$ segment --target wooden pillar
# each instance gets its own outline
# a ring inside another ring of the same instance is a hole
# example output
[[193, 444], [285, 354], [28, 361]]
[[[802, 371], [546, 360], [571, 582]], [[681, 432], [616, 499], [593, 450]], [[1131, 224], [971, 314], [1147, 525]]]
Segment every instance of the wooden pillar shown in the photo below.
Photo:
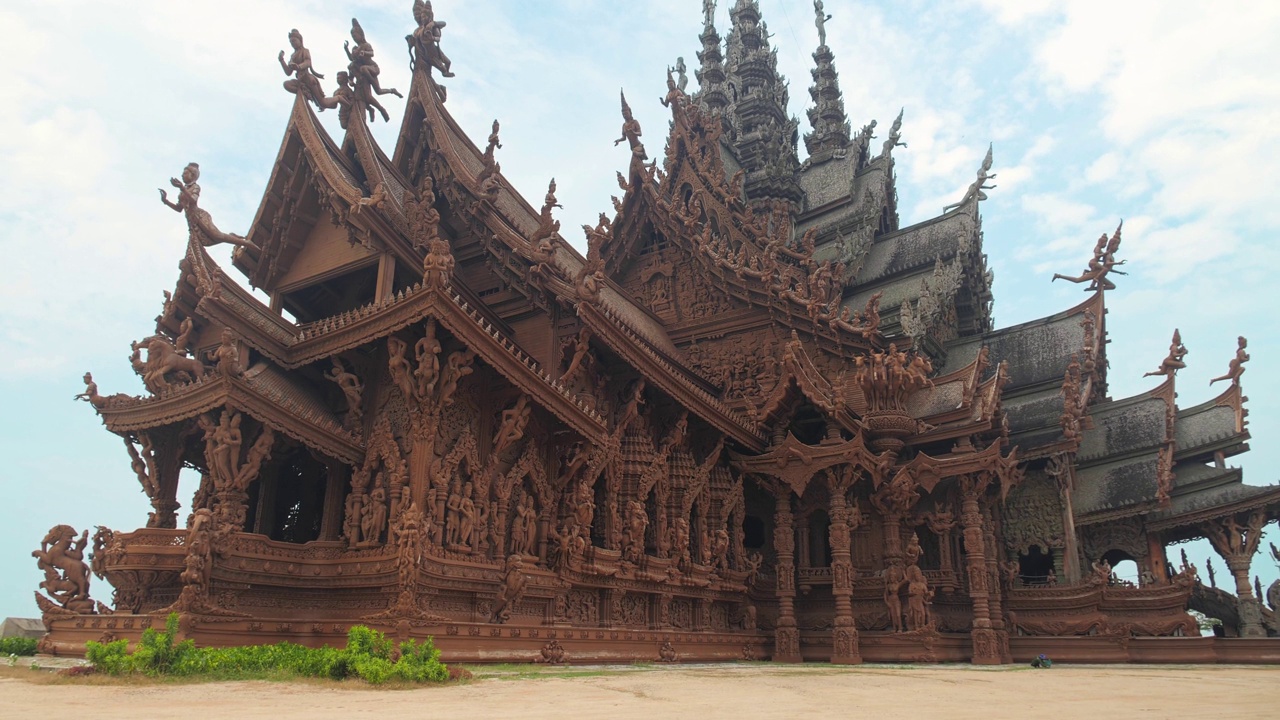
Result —
[[830, 520], [829, 539], [831, 547], [832, 585], [835, 607], [833, 638], [833, 650], [831, 660], [832, 664], [860, 664], [862, 660], [859, 647], [859, 638], [853, 615], [851, 600], [853, 589], [853, 569], [850, 546], [852, 525], [843, 486], [832, 487], [830, 506]]
[[795, 558], [795, 532], [791, 507], [791, 490], [780, 483], [776, 490], [774, 544], [777, 556], [776, 572], [779, 615], [775, 632], [775, 648], [772, 660], [776, 662], [801, 662], [798, 631], [794, 614], [794, 602], [796, 577]]
[[1249, 515], [1243, 525], [1233, 516], [1215, 520], [1205, 524], [1203, 528], [1212, 545], [1226, 563], [1236, 583], [1237, 602], [1240, 619], [1240, 637], [1266, 637], [1266, 632], [1262, 624], [1261, 608], [1258, 600], [1254, 595], [1250, 579], [1251, 560], [1259, 545], [1262, 528], [1266, 522], [1266, 513], [1261, 509], [1255, 509]]
[[339, 540], [341, 536], [344, 517], [344, 490], [347, 481], [346, 474], [347, 466], [331, 461], [327, 466], [327, 473], [320, 533], [320, 541], [334, 541]]
[[1155, 584], [1168, 584], [1168, 561], [1163, 540], [1158, 533], [1149, 533], [1147, 537], [1148, 543], [1148, 554], [1149, 570], [1154, 577]]
[[1005, 623], [1002, 607], [1002, 584], [1000, 580], [999, 556], [993, 512], [989, 508], [983, 511], [983, 522], [989, 603], [989, 616], [996, 635], [1002, 663], [1011, 663], [1012, 659], [1008, 641], [1008, 633]]
[[375, 294], [375, 303], [380, 303], [391, 298], [394, 292], [395, 258], [389, 253], [383, 253], [379, 258]]
[[962, 501], [961, 516], [970, 596], [973, 604], [973, 627], [971, 634], [973, 664], [1001, 664], [1001, 659], [998, 638], [991, 625], [988, 586], [988, 573], [985, 556], [985, 536], [979, 499], [987, 487], [987, 479], [978, 474], [961, 478]]

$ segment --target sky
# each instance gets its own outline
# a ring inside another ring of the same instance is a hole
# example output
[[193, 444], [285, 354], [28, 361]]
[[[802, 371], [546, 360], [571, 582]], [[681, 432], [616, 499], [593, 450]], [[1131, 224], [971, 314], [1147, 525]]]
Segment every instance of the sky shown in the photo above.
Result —
[[[1123, 398], [1157, 386], [1142, 374], [1159, 366], [1175, 326], [1191, 352], [1177, 382], [1184, 408], [1216, 396], [1207, 379], [1225, 373], [1238, 335], [1247, 335], [1252, 359], [1243, 378], [1254, 450], [1236, 459], [1250, 484], [1274, 484], [1280, 475], [1280, 334], [1276, 330], [1280, 162], [1280, 85], [1266, 68], [1280, 67], [1280, 2], [1163, 0], [967, 0], [826, 1], [828, 36], [854, 130], [875, 118], [883, 131], [904, 107], [903, 147], [895, 151], [902, 225], [928, 220], [963, 195], [991, 142], [997, 186], [982, 205], [986, 253], [995, 272], [996, 326], [1019, 323], [1069, 308], [1084, 299], [1080, 286], [1048, 282], [1055, 271], [1075, 275], [1086, 265], [1094, 240], [1124, 220], [1124, 276], [1107, 298], [1111, 396]], [[293, 102], [276, 58], [291, 27], [301, 30], [330, 91], [353, 15], [359, 18], [378, 54], [384, 87], [410, 85], [404, 36], [413, 29], [410, 0], [222, 0], [216, 3], [180, 3], [169, 0], [50, 0], [0, 6], [11, 57], [22, 58], [0, 84], [0, 248], [5, 259], [0, 295], [1, 484], [6, 502], [0, 529], [0, 616], [33, 616], [39, 573], [30, 552], [53, 524], [138, 528], [149, 510], [120, 439], [102, 429], [91, 407], [71, 401], [90, 369], [104, 394], [143, 391], [127, 360], [130, 342], [152, 333], [164, 290], [173, 288], [186, 240], [185, 221], [159, 203], [157, 192], [191, 160], [203, 167], [201, 204], [224, 230], [245, 232], [261, 199]], [[576, 228], [608, 210], [629, 153], [611, 142], [620, 135], [619, 88], [626, 92], [653, 155], [666, 132], [665, 69], [682, 55], [693, 74], [702, 26], [700, 1], [435, 0], [456, 77], [448, 81], [449, 109], [472, 137], [482, 142], [494, 117], [502, 121], [501, 163], [507, 180], [535, 202], [555, 176], [564, 228]], [[817, 33], [809, 0], [759, 0], [803, 132]], [[393, 123], [375, 125], [375, 138], [391, 153], [404, 102], [384, 95]], [[1276, 564], [1259, 554], [1252, 567], [1265, 586], [1277, 576]], [[1207, 542], [1185, 546], [1203, 573]], [[721, 0], [716, 25], [727, 35], [729, 0]], [[339, 138], [336, 112], [321, 120]], [[103, 583], [94, 580], [95, 597], [110, 600]], [[188, 505], [193, 487], [185, 483], [178, 500]], [[225, 245], [213, 255], [229, 268]]]

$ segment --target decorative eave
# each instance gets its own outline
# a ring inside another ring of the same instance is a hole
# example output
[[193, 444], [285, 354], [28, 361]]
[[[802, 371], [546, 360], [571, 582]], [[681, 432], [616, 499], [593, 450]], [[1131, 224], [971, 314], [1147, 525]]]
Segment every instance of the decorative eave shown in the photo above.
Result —
[[[274, 278], [281, 276], [289, 268], [277, 261], [283, 250], [280, 244], [286, 240], [281, 236], [294, 221], [296, 203], [304, 192], [318, 192], [321, 212], [328, 210], [332, 221], [337, 223], [356, 207], [364, 195], [355, 172], [332, 139], [324, 130], [303, 96], [299, 94], [295, 99], [288, 124], [265, 192], [250, 228], [248, 239], [260, 248], [260, 252], [240, 251], [233, 256], [234, 263], [256, 287], [271, 288]], [[292, 165], [284, 161], [294, 148], [293, 142], [298, 144], [299, 159]], [[303, 219], [312, 223], [329, 220], [316, 217]], [[309, 177], [299, 176], [304, 167]], [[297, 182], [305, 183], [302, 187], [294, 187]]]
[[1246, 512], [1262, 509], [1266, 511], [1268, 522], [1280, 517], [1280, 486], [1270, 486], [1262, 487], [1242, 485], [1258, 492], [1196, 511], [1173, 515], [1167, 518], [1147, 519], [1146, 526], [1149, 532], [1166, 532], [1179, 529], [1192, 530], [1191, 534], [1182, 534], [1182, 538], [1204, 537], [1203, 533], [1195, 530], [1195, 527], [1207, 521], [1230, 517]]
[[763, 432], [752, 422], [729, 408], [683, 370], [661, 355], [605, 306], [581, 301], [577, 310], [579, 318], [603, 342], [639, 372], [650, 382], [695, 414], [745, 447], [755, 450], [763, 449], [765, 442]]
[[772, 426], [784, 420], [782, 416], [791, 404], [791, 398], [797, 394], [810, 402], [828, 417], [850, 432], [856, 434], [862, 432], [862, 425], [846, 404], [844, 394], [823, 376], [822, 371], [815, 366], [794, 330], [791, 339], [786, 343], [782, 362], [783, 374], [781, 381], [760, 409], [759, 416], [764, 425]]
[[229, 406], [249, 414], [257, 420], [319, 452], [356, 466], [363, 462], [364, 448], [362, 440], [342, 427], [332, 416], [320, 417], [305, 408], [303, 404], [282, 393], [265, 393], [245, 378], [209, 374], [194, 383], [177, 386], [159, 396], [146, 398], [114, 397], [99, 411], [104, 423], [110, 431], [120, 434], [140, 431], [187, 420], [223, 406]]
[[969, 474], [986, 472], [993, 473], [1000, 481], [1002, 498], [1022, 480], [1017, 447], [1010, 451], [1008, 455], [1002, 455], [1001, 450], [1003, 439], [997, 439], [983, 449], [978, 451], [956, 452], [943, 456], [931, 456], [922, 452], [917, 453], [911, 460], [898, 466], [896, 474], [907, 473], [917, 485], [931, 493], [942, 479]]
[[893, 460], [892, 455], [888, 453], [877, 455], [868, 448], [860, 434], [848, 441], [811, 445], [804, 444], [789, 432], [785, 439], [762, 454], [750, 455], [729, 450], [729, 456], [734, 467], [746, 474], [778, 478], [798, 495], [802, 495], [811, 479], [827, 468], [837, 465], [851, 464], [860, 468], [877, 487], [885, 480]]

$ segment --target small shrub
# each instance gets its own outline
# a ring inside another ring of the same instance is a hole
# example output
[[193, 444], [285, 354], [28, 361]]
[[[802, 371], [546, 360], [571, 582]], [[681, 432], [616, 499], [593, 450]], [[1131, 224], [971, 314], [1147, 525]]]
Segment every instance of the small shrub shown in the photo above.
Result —
[[36, 654], [37, 650], [37, 642], [35, 639], [22, 637], [12, 637], [8, 638], [0, 638], [0, 655], [5, 656], [11, 655], [22, 656], [31, 656]]
[[90, 641], [86, 646], [86, 656], [98, 672], [113, 675], [136, 673], [151, 675], [195, 676], [222, 679], [249, 679], [270, 676], [331, 678], [337, 680], [356, 677], [376, 686], [392, 679], [415, 683], [444, 681], [450, 678], [450, 671], [439, 659], [440, 653], [430, 638], [421, 643], [411, 640], [397, 646], [381, 632], [364, 626], [355, 626], [349, 631], [347, 647], [343, 649], [328, 647], [314, 649], [287, 642], [269, 645], [211, 648], [196, 648], [191, 640], [175, 643], [178, 626], [177, 614], [170, 614], [164, 631], [147, 628], [132, 655], [128, 653], [126, 639], [104, 644]]

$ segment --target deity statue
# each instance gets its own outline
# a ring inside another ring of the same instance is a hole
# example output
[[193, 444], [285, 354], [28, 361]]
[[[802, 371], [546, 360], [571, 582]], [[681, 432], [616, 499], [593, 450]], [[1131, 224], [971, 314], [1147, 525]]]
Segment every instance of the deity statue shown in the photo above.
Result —
[[903, 632], [902, 604], [899, 594], [906, 578], [902, 567], [896, 563], [890, 563], [883, 572], [884, 590], [883, 598], [888, 608], [891, 625], [893, 632]]
[[514, 406], [503, 411], [500, 428], [494, 439], [494, 454], [499, 454], [521, 439], [528, 424], [531, 410], [528, 395], [522, 394], [517, 400]]
[[240, 364], [239, 352], [234, 331], [227, 327], [222, 330], [219, 346], [209, 351], [209, 359], [214, 362], [216, 371], [225, 377], [238, 377], [243, 375], [243, 369]]
[[381, 485], [377, 483], [367, 498], [362, 510], [361, 527], [363, 542], [367, 544], [375, 544], [379, 542], [387, 521], [386, 492]]
[[517, 554], [510, 554], [506, 560], [502, 585], [492, 620], [497, 623], [504, 623], [509, 621], [513, 610], [523, 597], [529, 579], [523, 572], [523, 562], [521, 556]]
[[882, 148], [882, 156], [888, 157], [894, 147], [907, 147], [907, 143], [901, 141], [901, 129], [905, 108], [903, 108], [895, 119]]
[[1086, 269], [1081, 275], [1073, 277], [1061, 274], [1055, 274], [1052, 280], [1063, 279], [1076, 284], [1090, 281], [1089, 290], [1111, 290], [1116, 288], [1115, 284], [1106, 277], [1112, 272], [1121, 275], [1127, 274], [1115, 269], [1118, 265], [1123, 265], [1126, 261], [1116, 261], [1114, 256], [1121, 242], [1122, 223], [1110, 238], [1104, 233], [1099, 239], [1095, 246], [1093, 256]]
[[92, 373], [86, 372], [82, 378], [86, 386], [85, 391], [74, 396], [74, 400], [84, 400], [97, 409], [105, 407], [107, 399], [99, 395], [97, 383], [93, 381]]
[[1210, 381], [1210, 385], [1222, 380], [1227, 380], [1234, 384], [1239, 384], [1241, 377], [1245, 371], [1244, 364], [1250, 359], [1250, 355], [1244, 350], [1247, 346], [1247, 339], [1243, 336], [1238, 336], [1238, 346], [1235, 357], [1230, 361], [1228, 370], [1225, 375], [1215, 378]]
[[629, 143], [632, 153], [632, 163], [633, 175], [638, 163], [643, 163], [648, 157], [643, 145], [639, 139], [642, 134], [641, 126], [634, 117], [631, 109], [625, 98], [625, 94], [621, 94], [621, 105], [624, 122], [621, 131], [621, 137], [615, 141], [615, 146], [625, 141]]
[[225, 243], [256, 249], [256, 245], [239, 235], [220, 231], [213, 222], [208, 212], [198, 206], [200, 187], [197, 181], [200, 176], [199, 164], [191, 162], [184, 168], [181, 180], [171, 177], [170, 184], [179, 190], [177, 202], [170, 201], [164, 189], [159, 189], [162, 202], [176, 212], [184, 212], [192, 238], [196, 239], [204, 247]]
[[908, 630], [922, 630], [930, 627], [930, 620], [929, 605], [934, 593], [929, 587], [925, 576], [918, 566], [913, 564], [907, 567], [905, 582], [907, 588], [908, 602], [906, 613], [906, 623]]
[[[337, 86], [332, 96], [318, 98], [317, 105], [322, 109], [330, 109], [337, 108], [339, 112], [339, 126], [344, 130], [348, 128], [352, 111], [356, 107], [357, 97], [355, 90], [352, 86], [350, 77], [346, 71], [340, 71], [335, 75]], [[368, 111], [371, 122], [374, 118], [373, 108], [369, 107]]]
[[416, 70], [419, 64], [425, 60], [428, 74], [433, 67], [439, 70], [444, 78], [455, 77], [451, 70], [451, 61], [442, 51], [440, 45], [442, 30], [448, 23], [435, 20], [431, 1], [415, 0], [413, 7], [413, 16], [418, 26], [406, 39], [411, 51], [411, 68]]
[[987, 189], [995, 189], [994, 185], [988, 186], [985, 182], [996, 177], [995, 173], [989, 173], [993, 162], [993, 149], [990, 145], [988, 151], [977, 173], [977, 178], [969, 187], [961, 201], [948, 205], [943, 208], [944, 213], [952, 209], [957, 208], [974, 199], [981, 201], [987, 199], [987, 195], [983, 191]]
[[302, 36], [297, 29], [291, 29], [288, 35], [289, 43], [294, 50], [286, 63], [284, 50], [279, 53], [278, 59], [285, 74], [291, 77], [282, 84], [289, 93], [300, 94], [306, 99], [316, 104], [321, 112], [326, 108], [319, 101], [326, 96], [319, 81], [325, 77], [313, 69], [310, 51], [304, 46]]
[[348, 411], [345, 422], [348, 428], [358, 427], [363, 414], [362, 399], [364, 387], [357, 377], [346, 369], [339, 357], [335, 355], [331, 358], [332, 368], [324, 374], [325, 378], [330, 380], [337, 384], [342, 392], [347, 403]]
[[716, 9], [716, 0], [702, 0], [702, 6], [704, 18], [704, 27], [709, 28], [713, 26], [715, 9]]
[[815, 22], [819, 35], [820, 42], [819, 47], [827, 47], [827, 36], [825, 23], [831, 19], [831, 15], [825, 13], [823, 0], [814, 0]]
[[1179, 330], [1175, 328], [1167, 357], [1163, 360], [1159, 368], [1155, 371], [1144, 374], [1144, 377], [1156, 375], [1174, 376], [1178, 370], [1186, 367], [1183, 358], [1188, 354], [1188, 350], [1182, 342]]
[[357, 95], [364, 103], [380, 111], [385, 121], [389, 121], [389, 113], [373, 96], [391, 94], [397, 97], [403, 97], [399, 91], [394, 88], [381, 88], [379, 81], [380, 68], [373, 58], [374, 52], [372, 45], [367, 41], [364, 31], [357, 20], [352, 18], [351, 38], [355, 43], [354, 50], [350, 41], [344, 42], [344, 49], [349, 60], [348, 73], [354, 84]]

